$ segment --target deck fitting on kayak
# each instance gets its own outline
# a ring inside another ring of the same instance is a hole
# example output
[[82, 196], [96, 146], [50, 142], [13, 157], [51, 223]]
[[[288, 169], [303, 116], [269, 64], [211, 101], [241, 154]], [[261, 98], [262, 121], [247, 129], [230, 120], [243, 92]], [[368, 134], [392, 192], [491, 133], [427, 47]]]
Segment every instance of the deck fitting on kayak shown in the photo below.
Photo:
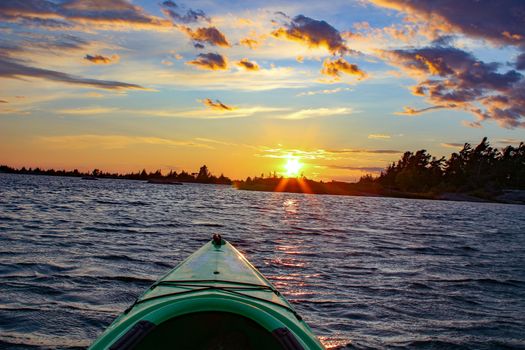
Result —
[[212, 236], [213, 244], [215, 245], [219, 245], [219, 246], [225, 243], [224, 242], [222, 239], [222, 238], [220, 234], [215, 234]]

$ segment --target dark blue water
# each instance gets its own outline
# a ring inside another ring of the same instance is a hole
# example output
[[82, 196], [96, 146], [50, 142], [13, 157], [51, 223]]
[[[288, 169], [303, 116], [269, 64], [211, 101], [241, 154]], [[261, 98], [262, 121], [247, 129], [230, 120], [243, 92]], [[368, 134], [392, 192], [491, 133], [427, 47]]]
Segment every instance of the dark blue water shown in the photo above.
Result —
[[327, 346], [346, 345], [353, 349], [411, 348], [416, 349], [525, 349], [525, 206], [383, 198], [326, 196], [238, 191], [225, 186], [199, 185], [168, 186], [121, 180], [89, 181], [73, 178], [0, 174], [0, 348], [80, 348], [88, 346], [127, 306], [155, 280], [207, 241], [212, 233], [219, 232], [228, 239], [284, 293]]

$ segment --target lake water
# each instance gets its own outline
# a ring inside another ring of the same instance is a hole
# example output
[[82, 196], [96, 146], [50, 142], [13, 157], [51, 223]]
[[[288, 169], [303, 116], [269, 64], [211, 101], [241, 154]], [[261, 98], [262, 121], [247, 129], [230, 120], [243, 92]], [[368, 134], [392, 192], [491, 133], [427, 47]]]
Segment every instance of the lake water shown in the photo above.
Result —
[[210, 239], [212, 233], [219, 232], [239, 249], [289, 299], [326, 346], [346, 345], [352, 349], [414, 348], [421, 349], [525, 349], [525, 206], [493, 204], [365, 197], [329, 196], [238, 191], [226, 186], [189, 184], [170, 186], [123, 180], [88, 181], [74, 178], [0, 174], [0, 348], [82, 348], [87, 346], [140, 294], [154, 281]]

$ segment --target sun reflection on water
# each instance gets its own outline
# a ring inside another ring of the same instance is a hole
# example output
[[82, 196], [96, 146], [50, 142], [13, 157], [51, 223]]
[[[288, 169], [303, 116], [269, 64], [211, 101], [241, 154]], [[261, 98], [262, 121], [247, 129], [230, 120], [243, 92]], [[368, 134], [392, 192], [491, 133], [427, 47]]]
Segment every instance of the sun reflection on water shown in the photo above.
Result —
[[298, 210], [298, 201], [295, 199], [286, 199], [283, 203], [283, 208], [286, 214], [297, 214]]

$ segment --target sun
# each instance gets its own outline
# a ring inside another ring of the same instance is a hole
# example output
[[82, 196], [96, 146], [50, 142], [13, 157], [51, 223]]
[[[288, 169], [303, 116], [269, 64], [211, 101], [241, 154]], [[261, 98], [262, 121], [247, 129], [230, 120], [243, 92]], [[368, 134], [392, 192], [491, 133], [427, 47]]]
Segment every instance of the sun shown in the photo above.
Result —
[[297, 177], [299, 174], [303, 166], [304, 165], [300, 162], [298, 157], [294, 157], [290, 155], [287, 157], [287, 161], [284, 167], [286, 171], [285, 174], [288, 177]]

